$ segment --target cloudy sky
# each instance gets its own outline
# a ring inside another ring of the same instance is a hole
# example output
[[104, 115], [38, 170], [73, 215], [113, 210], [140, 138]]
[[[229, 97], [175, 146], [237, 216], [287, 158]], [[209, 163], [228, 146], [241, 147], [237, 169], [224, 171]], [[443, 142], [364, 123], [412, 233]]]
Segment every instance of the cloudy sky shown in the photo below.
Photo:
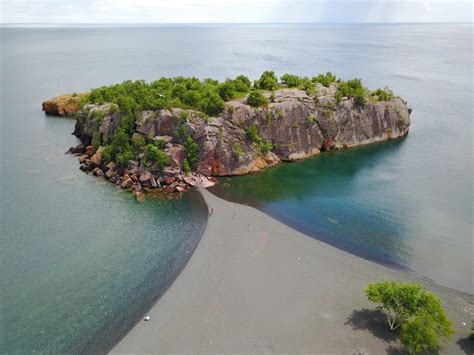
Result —
[[1, 7], [0, 11], [1, 23], [155, 23], [358, 23], [373, 22], [377, 23], [390, 22], [472, 22], [472, 0], [216, 0], [212, 1], [208, 0], [0, 0]]

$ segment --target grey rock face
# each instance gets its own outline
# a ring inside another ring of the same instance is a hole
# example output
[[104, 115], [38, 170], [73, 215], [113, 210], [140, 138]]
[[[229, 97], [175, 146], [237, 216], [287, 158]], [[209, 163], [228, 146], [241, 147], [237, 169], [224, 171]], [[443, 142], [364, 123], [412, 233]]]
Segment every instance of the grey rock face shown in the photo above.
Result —
[[[185, 156], [182, 146], [182, 138], [178, 133], [178, 129], [186, 131], [200, 146], [197, 173], [208, 176], [219, 176], [247, 174], [284, 161], [293, 161], [318, 154], [323, 150], [347, 148], [405, 136], [409, 131], [411, 111], [403, 100], [397, 97], [389, 101], [376, 101], [371, 99], [363, 106], [358, 106], [353, 99], [344, 99], [337, 104], [334, 98], [336, 83], [327, 88], [317, 84], [317, 93], [313, 96], [307, 95], [305, 91], [296, 89], [284, 89], [274, 92], [274, 100], [266, 106], [256, 108], [248, 106], [244, 99], [227, 102], [224, 111], [217, 117], [206, 117], [198, 111], [178, 109], [151, 111], [143, 111], [136, 120], [136, 133], [146, 139], [149, 143], [156, 139], [166, 140], [166, 151], [170, 156], [173, 167], [180, 168]], [[95, 132], [102, 133], [104, 142], [111, 142], [122, 121], [122, 115], [118, 113], [108, 114], [111, 110], [111, 104], [103, 105], [86, 105], [79, 113], [75, 133], [85, 145], [89, 144]], [[253, 141], [247, 131], [253, 125], [256, 129], [260, 142]], [[271, 142], [273, 148], [268, 152], [262, 148], [261, 143]], [[95, 111], [102, 111], [104, 117], [97, 121]]]

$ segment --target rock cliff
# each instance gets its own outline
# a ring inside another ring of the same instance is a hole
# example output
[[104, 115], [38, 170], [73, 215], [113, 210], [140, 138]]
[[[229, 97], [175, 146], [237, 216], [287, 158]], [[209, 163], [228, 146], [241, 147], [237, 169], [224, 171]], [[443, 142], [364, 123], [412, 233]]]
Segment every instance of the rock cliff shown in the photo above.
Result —
[[[328, 88], [319, 85], [317, 98], [310, 97], [301, 89], [282, 89], [274, 92], [273, 102], [265, 106], [255, 108], [246, 104], [245, 98], [227, 102], [224, 110], [218, 117], [206, 117], [197, 111], [178, 109], [151, 111], [143, 111], [136, 120], [136, 127], [134, 137], [141, 136], [148, 142], [164, 136], [168, 137], [166, 150], [174, 157], [179, 152], [182, 143], [178, 133], [180, 127], [184, 127], [186, 131], [199, 145], [199, 161], [196, 171], [207, 176], [222, 176], [247, 174], [278, 163], [282, 161], [292, 161], [316, 155], [325, 150], [347, 148], [405, 136], [408, 132], [410, 124], [409, 116], [411, 111], [402, 99], [395, 97], [388, 101], [369, 101], [363, 106], [357, 105], [353, 99], [345, 99], [338, 103], [334, 100], [335, 83]], [[91, 143], [92, 137], [97, 129], [110, 142], [120, 126], [123, 115], [118, 112], [108, 115], [112, 104], [103, 105], [85, 105], [78, 116], [75, 133], [86, 145]], [[93, 116], [96, 111], [103, 111], [105, 116], [99, 126]], [[177, 168], [183, 159], [172, 159]], [[261, 149], [264, 143], [269, 142], [270, 150]], [[256, 135], [249, 135], [249, 129], [254, 127]]]
[[[223, 110], [212, 118], [196, 110], [178, 108], [142, 111], [132, 115], [123, 113], [116, 104], [86, 104], [78, 111], [77, 102], [73, 104], [71, 98], [59, 97], [42, 104], [47, 113], [63, 115], [76, 114], [77, 119], [74, 133], [83, 143], [69, 151], [80, 155], [81, 170], [101, 176], [124, 188], [132, 188], [139, 197], [144, 189], [162, 187], [171, 192], [182, 192], [199, 181], [206, 185], [213, 184], [213, 176], [224, 176], [248, 174], [284, 161], [292, 161], [309, 157], [318, 154], [322, 151], [346, 148], [402, 137], [409, 132], [411, 110], [403, 99], [393, 96], [381, 101], [371, 96], [362, 104], [354, 97], [337, 97], [338, 83], [334, 82], [326, 87], [317, 83], [310, 97], [304, 89], [282, 88], [272, 92], [264, 92], [269, 103], [258, 107], [248, 106], [246, 97], [226, 102]], [[116, 139], [125, 126], [128, 130], [124, 139]], [[112, 154], [116, 159], [106, 158]]]

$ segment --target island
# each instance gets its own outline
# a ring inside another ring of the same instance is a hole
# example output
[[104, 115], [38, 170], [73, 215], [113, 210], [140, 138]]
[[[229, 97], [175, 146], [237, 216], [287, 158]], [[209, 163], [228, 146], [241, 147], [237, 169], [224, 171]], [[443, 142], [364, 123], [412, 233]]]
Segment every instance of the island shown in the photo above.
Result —
[[252, 83], [248, 77], [242, 75], [220, 82], [216, 80], [178, 77], [160, 79], [150, 83], [140, 80], [93, 89], [88, 93], [65, 95], [43, 102], [43, 110], [48, 114], [77, 117], [74, 133], [83, 143], [71, 148], [69, 152], [79, 155], [80, 170], [97, 176], [101, 176], [125, 189], [130, 188], [140, 198], [146, 190], [158, 188], [170, 193], [181, 193], [197, 183], [207, 186], [214, 184], [216, 177], [248, 174], [287, 161], [293, 161], [313, 156], [325, 151], [347, 148], [403, 137], [409, 132], [411, 110], [405, 101], [387, 88], [371, 91], [363, 86], [360, 79], [343, 81], [331, 73], [321, 74], [311, 78], [287, 74], [278, 78], [273, 71], [266, 71]]

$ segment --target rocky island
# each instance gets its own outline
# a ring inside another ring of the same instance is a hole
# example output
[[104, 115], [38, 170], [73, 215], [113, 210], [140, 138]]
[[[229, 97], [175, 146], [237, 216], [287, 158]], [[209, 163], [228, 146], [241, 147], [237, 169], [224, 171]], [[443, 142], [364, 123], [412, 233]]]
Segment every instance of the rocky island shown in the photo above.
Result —
[[198, 182], [212, 186], [215, 177], [247, 174], [286, 161], [292, 161], [316, 155], [323, 151], [353, 147], [405, 136], [409, 131], [411, 110], [403, 99], [394, 95], [389, 89], [367, 90], [358, 79], [343, 81], [329, 73], [310, 78], [286, 74], [278, 80], [274, 72], [267, 71], [253, 83], [243, 75], [221, 82], [210, 79], [182, 78], [162, 78], [151, 83], [127, 81], [121, 84], [93, 89], [90, 93], [66, 95], [44, 102], [43, 109], [47, 114], [67, 116], [74, 114], [76, 118], [75, 135], [83, 142], [68, 151], [79, 155], [80, 169], [101, 176], [123, 188], [131, 188], [138, 198], [148, 189], [161, 188], [168, 192], [183, 192]]

